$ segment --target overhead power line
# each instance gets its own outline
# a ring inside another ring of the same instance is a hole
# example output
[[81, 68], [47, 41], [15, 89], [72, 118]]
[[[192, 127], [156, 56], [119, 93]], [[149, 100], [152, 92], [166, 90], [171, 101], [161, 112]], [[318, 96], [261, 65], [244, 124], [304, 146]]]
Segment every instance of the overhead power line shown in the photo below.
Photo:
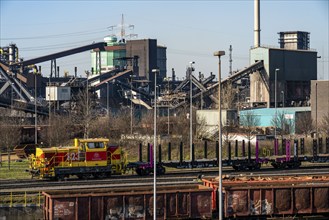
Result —
[[102, 29], [97, 29], [97, 31], [87, 31], [75, 32], [62, 34], [52, 35], [37, 36], [23, 37], [12, 37], [0, 38], [2, 40], [33, 40], [37, 39], [52, 38], [68, 37], [75, 36], [87, 35], [94, 34], [102, 33], [103, 32], [107, 32], [106, 28]]

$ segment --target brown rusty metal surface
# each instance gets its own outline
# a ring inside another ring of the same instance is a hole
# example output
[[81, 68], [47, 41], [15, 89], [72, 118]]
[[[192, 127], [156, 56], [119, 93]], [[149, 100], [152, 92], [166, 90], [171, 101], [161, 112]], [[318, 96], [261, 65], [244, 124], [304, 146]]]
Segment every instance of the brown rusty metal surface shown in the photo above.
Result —
[[[296, 177], [292, 176], [284, 177], [244, 177], [232, 178], [225, 176], [223, 179], [223, 191], [225, 200], [224, 207], [225, 216], [230, 217], [262, 216], [281, 215], [325, 214], [329, 214], [329, 175], [322, 175], [320, 176], [306, 176]], [[203, 185], [213, 188], [212, 199], [212, 207], [214, 211], [218, 210], [217, 203], [218, 179], [209, 179], [203, 179]]]
[[74, 197], [70, 199], [59, 199], [55, 201], [53, 201], [53, 215], [54, 219], [62, 219], [60, 218], [67, 220], [75, 220], [75, 206], [76, 206]]
[[[266, 176], [268, 177], [255, 176], [249, 177], [251, 176], [232, 177], [228, 175], [226, 175], [222, 177], [223, 182], [223, 186], [245, 185], [250, 185], [250, 184], [254, 185], [275, 184], [279, 185], [286, 184], [295, 184], [307, 182], [329, 182], [329, 175], [322, 175], [288, 176]], [[204, 184], [205, 185], [213, 188], [216, 187], [218, 188], [218, 177], [216, 178], [205, 178], [202, 180]]]
[[236, 186], [230, 187], [224, 187], [225, 201], [225, 205], [224, 209], [226, 217], [239, 216], [277, 215], [296, 215], [329, 213], [329, 183], [319, 183], [315, 184], [279, 185], [271, 185], [243, 187]]
[[15, 154], [16, 152], [17, 157], [24, 159], [25, 158], [29, 158], [27, 157], [31, 154], [35, 154], [36, 150], [36, 145], [34, 144], [25, 144], [23, 145], [19, 145], [14, 148]]
[[[44, 192], [45, 200], [45, 207], [44, 212], [45, 219], [110, 219], [153, 219], [153, 191], [152, 187], [133, 187], [128, 189], [99, 189], [60, 191], [54, 191]], [[157, 186], [157, 219], [171, 219], [198, 218], [208, 219], [212, 217], [211, 197], [212, 189], [201, 185], [188, 185], [183, 187], [167, 186]]]

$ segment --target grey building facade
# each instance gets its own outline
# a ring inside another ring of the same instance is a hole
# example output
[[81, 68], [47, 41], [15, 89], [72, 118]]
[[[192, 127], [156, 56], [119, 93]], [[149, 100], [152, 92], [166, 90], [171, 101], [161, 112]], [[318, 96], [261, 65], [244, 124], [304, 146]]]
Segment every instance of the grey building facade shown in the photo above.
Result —
[[149, 86], [150, 90], [154, 90], [154, 73], [151, 71], [154, 69], [159, 69], [160, 73], [157, 77], [157, 82], [160, 83], [166, 75], [167, 68], [166, 67], [167, 62], [166, 53], [166, 47], [162, 46], [157, 46], [157, 39], [142, 39], [140, 40], [135, 40], [127, 41], [126, 48], [126, 53], [127, 57], [131, 57], [138, 56], [139, 73], [138, 77], [144, 77], [150, 81]]
[[329, 114], [329, 80], [312, 80], [311, 83], [311, 114], [312, 118], [315, 122], [315, 126], [320, 125], [322, 122], [324, 116]]
[[[251, 64], [257, 61], [262, 60], [264, 64], [264, 68], [262, 73], [265, 78], [266, 82], [264, 82], [264, 77], [261, 77], [260, 72], [256, 72], [250, 76], [250, 101], [253, 103], [264, 103], [268, 107], [275, 107], [275, 91], [277, 95], [277, 106], [306, 106], [309, 100], [311, 91], [311, 80], [317, 80], [317, 52], [309, 50], [296, 50], [277, 48], [259, 47], [250, 49], [250, 62]], [[277, 86], [275, 89], [275, 75], [277, 75]]]

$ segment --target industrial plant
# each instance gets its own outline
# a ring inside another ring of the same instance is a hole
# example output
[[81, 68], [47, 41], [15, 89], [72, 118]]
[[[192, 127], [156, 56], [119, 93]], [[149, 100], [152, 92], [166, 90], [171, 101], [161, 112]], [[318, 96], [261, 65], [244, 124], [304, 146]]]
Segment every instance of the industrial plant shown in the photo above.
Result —
[[[174, 69], [167, 68], [167, 47], [157, 44], [157, 39], [137, 39], [137, 35], [126, 35], [123, 16], [120, 36], [114, 35], [105, 36], [104, 41], [46, 55], [25, 61], [19, 54], [19, 46], [14, 43], [1, 47], [0, 65], [0, 106], [11, 110], [10, 117], [25, 114], [27, 118], [36, 119], [38, 115], [48, 117], [51, 113], [66, 114], [76, 109], [78, 96], [85, 89], [94, 103], [93, 107], [99, 115], [118, 112], [122, 107], [130, 109], [134, 116], [140, 116], [154, 108], [155, 104], [159, 110], [159, 116], [173, 116], [178, 109], [188, 105], [193, 106], [197, 113], [199, 120], [218, 108], [218, 87], [219, 83], [213, 73], [194, 73], [193, 63], [186, 70], [186, 76], [183, 80], [179, 80]], [[278, 46], [263, 46], [260, 41], [260, 7], [256, 0], [254, 19], [254, 44], [250, 51], [249, 66], [233, 73], [231, 69], [228, 77], [221, 80], [222, 90], [222, 107], [226, 117], [221, 121], [224, 125], [232, 122], [239, 126], [243, 126], [242, 116], [251, 111], [260, 117], [260, 127], [268, 128], [275, 127], [268, 117], [278, 114], [278, 110], [295, 123], [300, 115], [312, 117], [318, 124], [328, 111], [329, 104], [321, 94], [325, 94], [327, 87], [328, 81], [317, 81], [317, 50], [310, 48], [311, 34], [305, 31], [278, 31]], [[83, 72], [76, 66], [73, 74], [60, 70], [60, 66], [55, 65], [57, 59], [90, 50], [90, 70]], [[43, 62], [51, 62], [51, 72], [46, 74], [38, 64]], [[214, 115], [208, 119], [218, 121], [218, 116]], [[275, 135], [272, 131], [263, 130], [266, 134]], [[230, 44], [230, 62], [232, 62], [232, 48]], [[153, 96], [157, 89], [157, 97]]]
[[[119, 28], [119, 34], [102, 34], [101, 41], [79, 46], [29, 59], [20, 56], [24, 48], [14, 42], [0, 47], [0, 219], [181, 219], [329, 219], [329, 80], [318, 80], [318, 51], [311, 48], [312, 36], [309, 30], [277, 30], [278, 46], [269, 46], [261, 43], [260, 10], [260, 0], [254, 0], [254, 44], [249, 48], [248, 66], [232, 71], [233, 45], [222, 45], [209, 55], [218, 66], [218, 72], [197, 72], [194, 61], [189, 62], [183, 73], [167, 65], [171, 47], [159, 43], [161, 38], [138, 38], [137, 34], [127, 33], [126, 28], [132, 30], [135, 26], [125, 24], [123, 13], [120, 25], [107, 27], [109, 31]], [[75, 60], [72, 74], [59, 65], [61, 57], [77, 56], [82, 53], [88, 54], [88, 69], [83, 71]], [[222, 74], [223, 55], [229, 57], [229, 71]], [[50, 64], [50, 72], [40, 65], [46, 62]]]

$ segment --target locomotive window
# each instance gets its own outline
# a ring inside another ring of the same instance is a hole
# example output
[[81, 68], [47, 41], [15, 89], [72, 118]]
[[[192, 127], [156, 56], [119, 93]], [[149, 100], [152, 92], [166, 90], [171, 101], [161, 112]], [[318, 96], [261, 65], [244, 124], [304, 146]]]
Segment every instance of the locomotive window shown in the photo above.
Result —
[[89, 149], [104, 148], [104, 143], [102, 142], [90, 142], [89, 144], [88, 142], [88, 147]]

